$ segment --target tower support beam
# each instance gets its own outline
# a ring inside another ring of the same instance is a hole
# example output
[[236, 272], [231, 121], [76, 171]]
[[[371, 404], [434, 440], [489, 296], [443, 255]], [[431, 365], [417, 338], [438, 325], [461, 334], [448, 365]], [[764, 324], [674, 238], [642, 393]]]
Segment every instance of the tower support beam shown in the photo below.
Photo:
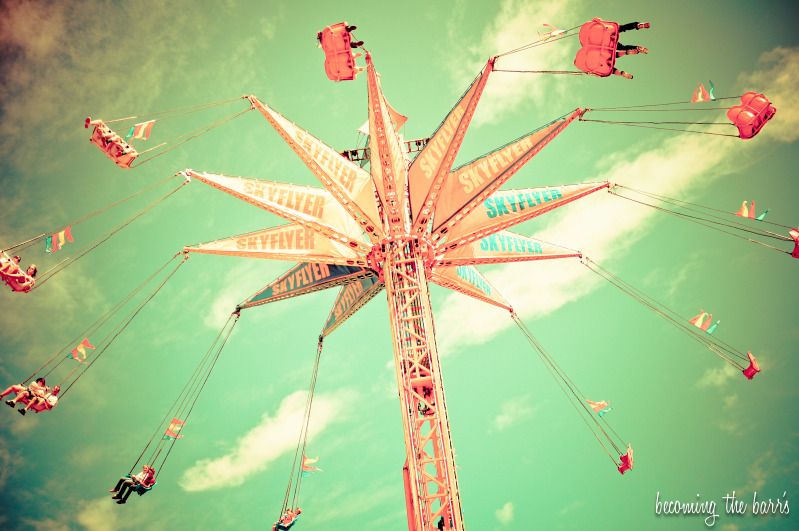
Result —
[[464, 528], [451, 437], [446, 409], [438, 354], [435, 342], [433, 318], [429, 296], [423, 246], [417, 238], [405, 238], [390, 239], [385, 244], [385, 261], [383, 270], [390, 315], [395, 364], [403, 423], [407, 458], [406, 486], [408, 505], [415, 509], [409, 512], [409, 529], [417, 531], [438, 531], [438, 521], [444, 519], [444, 529], [460, 531]]

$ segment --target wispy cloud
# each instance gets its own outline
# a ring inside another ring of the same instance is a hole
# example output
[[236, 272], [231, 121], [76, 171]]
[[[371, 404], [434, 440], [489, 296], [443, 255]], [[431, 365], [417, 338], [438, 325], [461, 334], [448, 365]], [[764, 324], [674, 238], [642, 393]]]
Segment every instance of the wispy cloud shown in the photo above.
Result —
[[[594, 196], [582, 200], [580, 204], [567, 207], [567, 215], [556, 211], [550, 224], [534, 236], [580, 250], [601, 264], [606, 259], [617, 259], [635, 242], [646, 234], [648, 224], [654, 216], [654, 211], [626, 201]], [[635, 176], [637, 187], [665, 195], [680, 195], [700, 181], [707, 183], [706, 172], [719, 164], [728, 149], [716, 138], [691, 142], [682, 137], [677, 137], [663, 143], [660, 148], [637, 154], [628, 151], [630, 157], [614, 157], [615, 161], [597, 179], [614, 180], [618, 176]], [[575, 261], [552, 261], [545, 263], [501, 266], [486, 274], [501, 293], [515, 295], [509, 300], [521, 317], [536, 318], [546, 315], [594, 290], [599, 284], [599, 279]], [[512, 323], [505, 313], [484, 311], [481, 305], [452, 294], [443, 305], [449, 309], [440, 319], [444, 330], [459, 330], [458, 334], [447, 334], [441, 349], [453, 349], [462, 344], [483, 342]], [[607, 161], [600, 161], [600, 165], [608, 166]]]
[[740, 374], [734, 367], [727, 364], [725, 364], [719, 367], [710, 368], [706, 370], [697, 382], [697, 385], [702, 388], [707, 388], [711, 387], [720, 388]]
[[510, 399], [502, 403], [499, 414], [495, 418], [493, 422], [493, 428], [498, 431], [502, 431], [533, 415], [536, 409], [530, 402], [530, 395], [525, 395]]
[[763, 91], [770, 99], [778, 109], [777, 115], [763, 130], [762, 134], [767, 138], [789, 143], [799, 139], [799, 129], [796, 125], [799, 121], [799, 93], [796, 88], [799, 77], [799, 49], [779, 47], [761, 55], [759, 59], [759, 68], [751, 73], [745, 73], [740, 76], [739, 83], [745, 90]]
[[[636, 188], [667, 196], [685, 196], [690, 192], [710, 185], [734, 165], [739, 169], [749, 163], [749, 151], [755, 144], [728, 139], [695, 135], [679, 135], [668, 138], [655, 147], [642, 151], [640, 145], [602, 159], [596, 164], [597, 175], [590, 180], [606, 180], [626, 185], [625, 178], [634, 178]], [[582, 250], [586, 255], [599, 262], [615, 260], [623, 256], [633, 244], [645, 236], [658, 214], [653, 210], [620, 199], [592, 196], [552, 214], [550, 224], [534, 235], [539, 238]], [[596, 289], [600, 279], [575, 262], [552, 261], [547, 263], [505, 265], [489, 270], [487, 276], [500, 292], [513, 295], [510, 301], [520, 315], [526, 318], [542, 317]], [[454, 351], [461, 345], [482, 343], [513, 323], [504, 312], [487, 309], [485, 305], [457, 294], [451, 294], [442, 304], [449, 310], [438, 318], [442, 335], [442, 352]], [[769, 69], [783, 69], [771, 82], [769, 93], [778, 95], [794, 93], [799, 80], [799, 69], [792, 66], [799, 54], [798, 49], [780, 50], [764, 55], [764, 60], [771, 61]], [[775, 117], [786, 130], [799, 130], [799, 114], [789, 112]], [[792, 142], [792, 135], [772, 133], [772, 137]], [[764, 132], [774, 125], [769, 123]]]
[[[461, 47], [467, 52], [453, 55], [458, 60], [450, 65], [458, 84], [466, 86], [487, 60], [485, 53], [496, 54], [505, 52], [538, 39], [536, 31], [546, 22], [557, 26], [574, 23], [574, 12], [579, 11], [580, 2], [576, 0], [548, 0], [533, 2], [521, 0], [504, 0], [499, 7], [497, 15], [485, 29], [478, 42], [462, 42]], [[549, 105], [553, 104], [553, 98], [566, 92], [563, 84], [556, 81], [554, 76], [526, 76], [498, 72], [491, 76], [474, 119], [476, 123], [494, 122], [517, 109], [522, 103], [542, 104], [545, 96]], [[572, 63], [572, 55], [576, 52], [575, 39], [567, 39], [561, 42], [556, 41], [518, 53], [498, 58], [495, 68], [511, 70], [568, 70]]]
[[[188, 72], [188, 62], [210, 48], [226, 30], [224, 25], [214, 23], [203, 11], [176, 6], [153, 9], [150, 4], [133, 2], [120, 5], [109, 3], [53, 2], [43, 5], [38, 2], [3, 2], [0, 6], [0, 44], [4, 52], [0, 64], [0, 109], [4, 117], [0, 124], [0, 138], [12, 139], [18, 136], [20, 124], [25, 124], [27, 131], [47, 132], [49, 145], [77, 145], [76, 135], [87, 112], [97, 113], [108, 120], [110, 113], [132, 113], [156, 109], [154, 105], [176, 80], [175, 72]], [[284, 8], [277, 6], [267, 16], [257, 17], [259, 34], [251, 35], [246, 31], [227, 37], [237, 61], [227, 61], [221, 86], [235, 96], [258, 79], [258, 69], [252, 68], [252, 62], [263, 55], [265, 44], [279, 33]], [[36, 167], [50, 171], [63, 171], [63, 157], [41, 157], [41, 143], [0, 142], [0, 156], [4, 162], [22, 168]], [[183, 84], [183, 95], [192, 104], [192, 98], [207, 97], [205, 81], [214, 77], [218, 83], [217, 68], [211, 67], [205, 72], [194, 72], [191, 83]], [[107, 25], [108, 18], [135, 20], [136, 24]], [[162, 31], [164, 16], [169, 18], [170, 31]], [[209, 53], [205, 61], [220, 61]], [[186, 35], [202, 35], [201, 39], [188, 39]], [[240, 7], [228, 7], [228, 11], [241, 11]], [[98, 109], [98, 101], [108, 102]]]
[[748, 472], [749, 474], [747, 485], [742, 489], [742, 492], [752, 493], [763, 489], [772, 473], [775, 461], [775, 453], [772, 447], [762, 454], [750, 464]]
[[737, 394], [734, 394], [723, 397], [723, 404], [726, 409], [730, 409], [736, 406], [739, 402], [739, 398]]
[[62, 521], [50, 518], [38, 519], [39, 520], [25, 518], [21, 522], [22, 524], [36, 531], [69, 531], [69, 526]]
[[[265, 414], [260, 423], [238, 440], [233, 448], [226, 454], [220, 457], [199, 460], [183, 474], [179, 484], [185, 491], [201, 491], [241, 485], [252, 475], [262, 471], [282, 455], [294, 448], [299, 434], [305, 406], [306, 392], [297, 391], [284, 398], [274, 416]], [[341, 420], [348, 403], [352, 403], [354, 393], [348, 389], [333, 393], [314, 396], [313, 413], [309, 428], [309, 439], [313, 438], [336, 420]]]
[[20, 47], [25, 56], [34, 60], [44, 59], [56, 52], [64, 34], [64, 12], [60, 10], [51, 11], [42, 9], [34, 3], [21, 2], [19, 3], [8, 3], [0, 7], [0, 44]]
[[6, 444], [5, 440], [0, 439], [0, 489], [4, 488], [10, 476], [12, 459], [11, 453]]
[[269, 272], [276, 276], [280, 272], [289, 268], [289, 262], [269, 261], [267, 266], [268, 272], [264, 272], [264, 261], [230, 258], [232, 266], [224, 280], [224, 286], [209, 305], [209, 310], [203, 322], [208, 327], [214, 329], [220, 328], [234, 310], [237, 304], [241, 302], [246, 298], [265, 286], [264, 278], [270, 278]]
[[106, 497], [87, 501], [83, 501], [79, 503], [77, 515], [75, 517], [76, 522], [82, 526], [87, 531], [114, 531], [120, 529], [120, 521], [118, 507]]
[[741, 435], [742, 425], [737, 420], [733, 419], [734, 420], [721, 420], [718, 422], [718, 426], [721, 430], [731, 434], [732, 435]]
[[[314, 521], [321, 526], [326, 522], [333, 522], [345, 520], [351, 521], [359, 516], [369, 512], [376, 508], [387, 504], [396, 499], [396, 489], [394, 485], [388, 483], [374, 484], [354, 492], [349, 484], [332, 485], [325, 493], [316, 498], [315, 502], [320, 509]], [[367, 522], [362, 522], [364, 528], [373, 529], [381, 529], [380, 525], [367, 525]]]
[[495, 516], [499, 522], [503, 525], [507, 525], [513, 522], [514, 518], [514, 507], [513, 503], [509, 501], [504, 504], [501, 508], [495, 511]]
[[682, 266], [676, 272], [659, 269], [654, 270], [644, 278], [644, 283], [650, 286], [657, 286], [659, 292], [664, 294], [661, 296], [666, 300], [672, 299], [679, 291], [685, 282], [702, 269], [703, 262], [700, 256], [695, 253], [687, 258]]

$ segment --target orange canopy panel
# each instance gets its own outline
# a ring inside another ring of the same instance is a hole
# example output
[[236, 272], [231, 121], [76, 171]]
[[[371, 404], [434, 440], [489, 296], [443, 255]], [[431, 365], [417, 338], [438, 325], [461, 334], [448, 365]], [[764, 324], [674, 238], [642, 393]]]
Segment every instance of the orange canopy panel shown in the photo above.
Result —
[[136, 150], [117, 134], [113, 131], [101, 120], [91, 120], [91, 118], [86, 118], [85, 127], [94, 126], [90, 142], [98, 146], [105, 154], [109, 158], [114, 161], [116, 165], [122, 168], [129, 169], [132, 163], [139, 155]]
[[579, 33], [579, 39], [582, 46], [575, 56], [574, 64], [581, 70], [587, 73], [601, 77], [606, 77], [611, 75], [615, 66], [616, 52], [619, 36], [619, 25], [615, 22], [605, 21], [599, 18], [595, 18], [581, 26]]
[[347, 22], [342, 22], [327, 27], [317, 34], [317, 38], [319, 41], [325, 54], [325, 71], [329, 79], [333, 81], [354, 80], [357, 74], [355, 63], [355, 57], [352, 52], [351, 43], [351, 37], [350, 33], [347, 29]]
[[727, 113], [728, 117], [738, 129], [740, 138], [745, 139], [749, 139], [757, 135], [765, 125], [776, 113], [776, 109], [772, 103], [762, 94], [749, 91], [741, 96], [741, 105], [737, 105], [730, 108]]

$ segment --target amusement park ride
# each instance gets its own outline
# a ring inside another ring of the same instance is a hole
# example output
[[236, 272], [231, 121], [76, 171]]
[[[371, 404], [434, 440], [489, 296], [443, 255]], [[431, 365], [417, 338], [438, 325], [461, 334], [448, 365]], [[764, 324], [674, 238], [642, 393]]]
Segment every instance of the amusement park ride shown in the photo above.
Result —
[[[243, 97], [248, 109], [260, 112], [325, 187], [317, 188], [189, 170], [179, 172], [184, 181], [196, 180], [288, 220], [288, 224], [186, 247], [182, 254], [213, 254], [300, 262], [279, 278], [240, 304], [229, 321], [235, 324], [244, 309], [338, 286], [342, 287], [320, 337], [316, 369], [323, 339], [383, 290], [388, 305], [406, 453], [403, 474], [409, 531], [465, 529], [428, 286], [431, 282], [507, 310], [557, 377], [570, 382], [516, 315], [513, 308], [477, 270], [477, 265], [539, 260], [580, 259], [601, 275], [610, 275], [575, 251], [509, 231], [511, 227], [600, 191], [617, 190], [611, 182], [598, 182], [542, 188], [504, 189], [500, 187], [571, 124], [583, 121], [596, 109], [576, 109], [486, 155], [454, 169], [453, 164], [487, 82], [505, 54], [492, 57], [430, 138], [405, 141], [398, 132], [406, 119], [387, 103], [370, 52], [364, 51], [365, 68], [356, 66], [356, 49], [364, 44], [351, 38], [354, 27], [340, 22], [321, 31], [317, 37], [326, 55], [325, 71], [332, 81], [353, 80], [364, 69], [368, 91], [368, 146], [339, 152], [288, 120], [254, 96]], [[633, 77], [616, 68], [616, 57], [647, 52], [646, 48], [618, 44], [621, 32], [649, 28], [649, 23], [620, 24], [595, 19], [573, 29], [551, 32], [536, 43], [578, 35], [582, 46], [575, 57], [576, 74]], [[764, 95], [749, 92], [727, 112], [741, 139], [755, 136], [776, 111]], [[87, 119], [86, 127], [93, 127], [91, 141], [121, 168], [135, 168], [141, 154], [103, 121]], [[759, 370], [756, 359], [712, 338], [706, 326], [712, 322], [704, 317], [693, 323], [674, 322], [751, 379]], [[30, 291], [36, 281], [6, 255], [0, 272], [14, 291]], [[304, 445], [314, 386], [308, 396], [305, 422], [292, 473], [296, 494], [305, 462]], [[290, 502], [288, 492], [274, 530], [293, 528], [302, 510]], [[622, 474], [633, 467], [632, 449], [609, 441], [617, 453], [612, 457]], [[174, 434], [186, 421], [190, 407], [177, 411], [168, 430]], [[575, 394], [583, 407], [601, 415], [607, 403], [589, 401]], [[129, 136], [147, 138], [152, 121], [134, 125]], [[777, 240], [795, 243], [794, 258], [799, 258], [799, 233], [793, 231]], [[166, 460], [160, 449], [147, 461], [152, 479], [158, 459]], [[215, 358], [196, 373], [207, 379]], [[594, 415], [591, 419], [602, 433], [605, 420]], [[642, 302], [651, 307], [656, 302], [635, 291]], [[94, 354], [99, 356], [124, 327]]]

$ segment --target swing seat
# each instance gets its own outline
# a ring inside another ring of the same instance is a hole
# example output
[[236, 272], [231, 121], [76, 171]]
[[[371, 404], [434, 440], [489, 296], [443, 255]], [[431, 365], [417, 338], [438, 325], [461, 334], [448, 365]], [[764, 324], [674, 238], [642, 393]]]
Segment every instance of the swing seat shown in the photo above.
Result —
[[[157, 485], [157, 481], [150, 486], [145, 486], [141, 484], [137, 483], [131, 486], [131, 490], [140, 496], [142, 496], [151, 490]], [[124, 477], [128, 478], [132, 477], [130, 473], [126, 473]]]
[[795, 246], [791, 256], [799, 260], [799, 229], [792, 229], [788, 232], [794, 241]]
[[133, 489], [140, 496], [142, 496], [153, 489], [157, 484], [157, 482], [156, 482], [152, 484], [154, 485], [149, 486], [139, 485], [141, 484], [136, 484]]
[[3, 252], [4, 264], [0, 270], [0, 276], [5, 283], [10, 287], [12, 291], [26, 293], [30, 291], [35, 284], [35, 279], [29, 275]]
[[776, 113], [776, 109], [766, 97], [762, 94], [751, 92], [747, 92], [741, 96], [741, 104], [731, 107], [727, 112], [727, 116], [739, 130], [739, 137], [742, 139], [750, 139], [757, 135], [765, 125]]
[[291, 529], [296, 523], [301, 515], [301, 509], [296, 513], [284, 514], [280, 519], [273, 527], [273, 531], [287, 531]]
[[[46, 398], [46, 402], [43, 404], [38, 404], [30, 407], [29, 409], [37, 413], [48, 411], [53, 408], [57, 405], [57, 397], [50, 396]], [[55, 398], [55, 401], [53, 402], [50, 401], [51, 398]]]
[[753, 356], [751, 352], [746, 352], [749, 359], [749, 366], [741, 371], [748, 380], [752, 380], [756, 374], [761, 371], [757, 359]]
[[351, 35], [346, 22], [342, 22], [327, 27], [317, 33], [317, 38], [325, 54], [325, 72], [329, 79], [336, 82], [355, 79], [359, 70], [355, 64], [355, 58], [360, 55], [353, 54], [351, 45], [352, 41]]
[[35, 279], [34, 279], [25, 273], [21, 271], [20, 274], [23, 278], [15, 277], [9, 277], [5, 275], [2, 275], [5, 283], [10, 287], [13, 292], [22, 293], [27, 293], [34, 287], [35, 283]]
[[574, 60], [575, 66], [586, 73], [600, 77], [608, 77], [613, 73], [615, 65], [617, 48], [619, 37], [619, 24], [615, 22], [605, 21], [599, 18], [595, 18], [581, 26], [579, 33], [579, 41], [582, 46], [578, 51]]
[[28, 399], [29, 393], [26, 386], [19, 386], [22, 388], [18, 391], [14, 391], [16, 392], [15, 399], [19, 396], [19, 400], [17, 400], [17, 404], [26, 406], [29, 402], [29, 397]]
[[626, 471], [632, 470], [633, 466], [633, 457], [632, 448], [628, 447], [627, 453], [620, 456], [621, 465], [617, 467], [618, 470], [623, 476]]
[[116, 165], [124, 169], [129, 169], [132, 163], [139, 155], [136, 150], [116, 133], [109, 128], [102, 120], [92, 120], [87, 116], [84, 127], [95, 126], [89, 141], [94, 144], [109, 158], [114, 161]]
[[291, 529], [296, 523], [298, 519], [299, 515], [298, 515], [288, 523], [279, 522], [275, 524], [276, 525], [272, 528], [278, 531], [287, 531]]

